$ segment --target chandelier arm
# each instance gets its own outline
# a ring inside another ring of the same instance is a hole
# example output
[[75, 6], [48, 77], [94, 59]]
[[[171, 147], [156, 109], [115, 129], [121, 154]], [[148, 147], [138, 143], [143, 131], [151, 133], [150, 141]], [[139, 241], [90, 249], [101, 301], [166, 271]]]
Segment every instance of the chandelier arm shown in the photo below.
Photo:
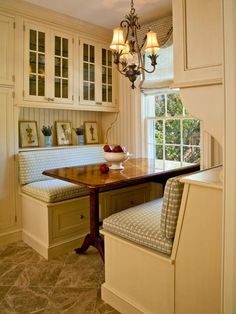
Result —
[[144, 67], [140, 67], [141, 70], [145, 71], [145, 72], [150, 74], [154, 72], [156, 67], [156, 65], [152, 65], [153, 69], [149, 71], [150, 70], [145, 69]]

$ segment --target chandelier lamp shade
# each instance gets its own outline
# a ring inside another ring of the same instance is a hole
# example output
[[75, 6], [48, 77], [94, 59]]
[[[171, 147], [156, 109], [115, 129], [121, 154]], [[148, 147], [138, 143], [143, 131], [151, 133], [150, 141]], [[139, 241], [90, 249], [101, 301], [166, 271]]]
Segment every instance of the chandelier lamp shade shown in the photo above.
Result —
[[[112, 50], [115, 63], [119, 72], [128, 78], [132, 84], [131, 87], [133, 90], [135, 87], [134, 83], [143, 71], [150, 73], [154, 72], [157, 62], [157, 53], [160, 48], [158, 42], [156, 33], [150, 30], [148, 32], [144, 38], [141, 44], [138, 43], [138, 38], [137, 31], [141, 29], [138, 21], [138, 17], [135, 10], [133, 0], [131, 0], [131, 7], [130, 11], [120, 23], [120, 27], [113, 29], [113, 38], [110, 47]], [[145, 53], [147, 53], [151, 63], [152, 69], [150, 70], [145, 69], [143, 55]]]

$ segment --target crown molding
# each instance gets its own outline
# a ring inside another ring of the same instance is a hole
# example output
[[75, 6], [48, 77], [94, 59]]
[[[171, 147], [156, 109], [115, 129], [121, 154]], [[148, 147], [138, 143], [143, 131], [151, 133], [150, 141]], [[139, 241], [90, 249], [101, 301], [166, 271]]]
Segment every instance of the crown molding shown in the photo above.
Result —
[[112, 31], [97, 25], [86, 22], [48, 9], [20, 0], [0, 0], [0, 12], [4, 12], [9, 13], [15, 15], [19, 15], [25, 18], [32, 18], [42, 22], [59, 25], [60, 27], [64, 27], [70, 30], [79, 32], [79, 35], [94, 37], [94, 34], [96, 34], [96, 39], [105, 41], [110, 43], [112, 36]]

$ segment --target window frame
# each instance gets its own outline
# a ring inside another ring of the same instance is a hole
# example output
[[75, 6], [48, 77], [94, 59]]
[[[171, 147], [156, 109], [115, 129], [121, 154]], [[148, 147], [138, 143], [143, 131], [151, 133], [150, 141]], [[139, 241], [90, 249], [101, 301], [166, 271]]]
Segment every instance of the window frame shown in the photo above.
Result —
[[[169, 89], [161, 90], [154, 91], [150, 94], [145, 94], [145, 104], [151, 105], [149, 100], [148, 102], [146, 97], [156, 97], [159, 95], [165, 95], [165, 112], [163, 116], [155, 116], [155, 109], [156, 107], [154, 102], [152, 110], [151, 110], [153, 114], [149, 116], [147, 114], [146, 118], [147, 152], [149, 158], [155, 159], [157, 163], [163, 161], [163, 168], [167, 162], [171, 162], [171, 160], [165, 160], [166, 154], [165, 148], [169, 146], [170, 147], [180, 147], [180, 161], [172, 161], [179, 164], [179, 167], [183, 167], [187, 165], [195, 164], [197, 163], [191, 163], [184, 161], [184, 147], [199, 148], [200, 152], [200, 160], [201, 158], [201, 121], [192, 116], [187, 112], [185, 107], [183, 103], [183, 108], [182, 115], [178, 115], [174, 116], [168, 115], [167, 106], [167, 94], [179, 94], [179, 90]], [[184, 144], [183, 131], [183, 120], [199, 120], [200, 126], [199, 124], [200, 129], [199, 136], [199, 145], [193, 144]], [[173, 121], [175, 120], [180, 121], [180, 143], [176, 144], [166, 143], [166, 139], [165, 132], [166, 130], [165, 125], [167, 121]], [[163, 144], [156, 144], [155, 129], [155, 124], [158, 120], [163, 122]], [[163, 156], [162, 160], [156, 158], [156, 146], [162, 146], [163, 153], [162, 151]], [[150, 140], [150, 135], [153, 137]], [[150, 113], [150, 108], [148, 109], [149, 113]], [[151, 122], [153, 123], [151, 128]], [[152, 129], [152, 131], [149, 130]]]

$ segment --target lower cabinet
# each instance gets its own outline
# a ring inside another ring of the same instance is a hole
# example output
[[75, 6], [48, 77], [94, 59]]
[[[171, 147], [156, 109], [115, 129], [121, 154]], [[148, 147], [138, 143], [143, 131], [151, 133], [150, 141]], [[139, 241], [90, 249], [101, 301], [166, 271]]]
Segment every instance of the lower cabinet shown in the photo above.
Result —
[[[85, 196], [55, 203], [46, 203], [22, 193], [21, 195], [22, 213], [22, 237], [23, 241], [32, 247], [40, 254], [47, 259], [51, 258], [69, 251], [81, 246], [86, 235], [89, 231], [90, 212], [89, 207], [89, 196]], [[146, 183], [130, 187], [104, 192], [99, 195], [100, 205], [100, 219], [102, 220], [108, 216], [119, 211], [145, 202], [158, 197], [162, 197], [162, 185], [154, 183]]]
[[149, 182], [151, 183], [145, 183], [130, 187], [105, 192], [100, 195], [100, 218], [101, 220], [115, 213], [120, 211], [140, 204], [162, 196], [162, 185], [157, 183]]
[[13, 90], [10, 88], [0, 87], [0, 132], [1, 136], [0, 137], [0, 238], [2, 243], [5, 241], [13, 241], [17, 240], [16, 228], [17, 224], [16, 214], [15, 187], [15, 182], [14, 178], [15, 174], [14, 149], [14, 134], [15, 130], [14, 126], [13, 95]]

